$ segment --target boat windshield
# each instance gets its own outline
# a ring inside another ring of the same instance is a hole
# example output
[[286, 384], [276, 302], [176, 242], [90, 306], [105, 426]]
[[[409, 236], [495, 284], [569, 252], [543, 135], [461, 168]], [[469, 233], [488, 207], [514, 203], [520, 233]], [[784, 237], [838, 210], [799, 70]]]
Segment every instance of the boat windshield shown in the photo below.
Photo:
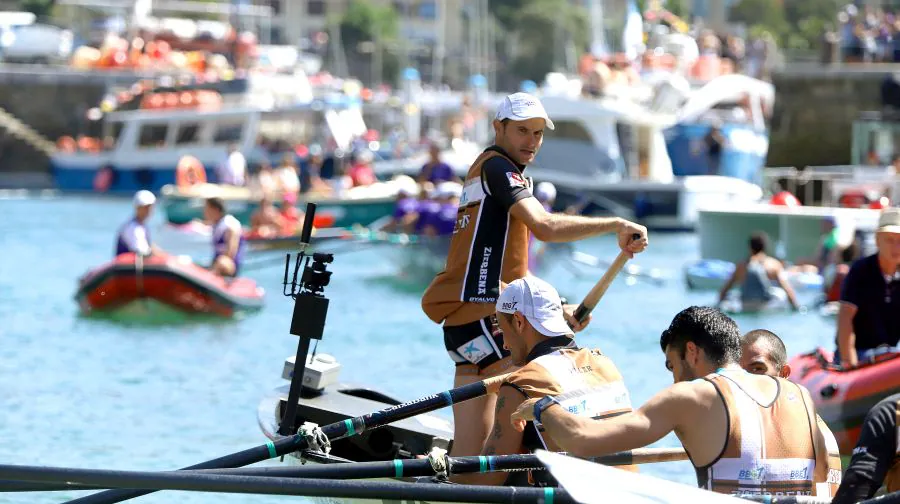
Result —
[[540, 169], [574, 175], [598, 181], [616, 181], [621, 179], [624, 169], [620, 160], [618, 144], [615, 140], [615, 127], [611, 124], [607, 136], [608, 140], [599, 139], [595, 142], [582, 124], [572, 121], [554, 121], [556, 129], [547, 133], [533, 164]]

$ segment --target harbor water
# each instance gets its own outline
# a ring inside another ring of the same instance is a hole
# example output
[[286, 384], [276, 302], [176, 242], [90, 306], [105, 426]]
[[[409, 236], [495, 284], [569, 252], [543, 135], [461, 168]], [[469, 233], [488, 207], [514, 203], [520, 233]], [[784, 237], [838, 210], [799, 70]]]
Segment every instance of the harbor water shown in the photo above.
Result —
[[[276, 264], [246, 272], [267, 290], [264, 310], [233, 321], [188, 318], [157, 323], [137, 323], [81, 317], [73, 296], [79, 276], [112, 258], [115, 230], [131, 215], [130, 201], [122, 199], [33, 196], [0, 200], [0, 358], [0, 463], [140, 470], [167, 470], [185, 466], [265, 443], [256, 421], [257, 404], [265, 392], [280, 383], [284, 359], [296, 351], [297, 339], [288, 333], [292, 302], [281, 295], [282, 266]], [[334, 273], [325, 294], [331, 299], [326, 332], [317, 350], [334, 356], [342, 363], [341, 380], [376, 387], [404, 401], [452, 387], [453, 365], [443, 348], [441, 330], [420, 311], [421, 285], [398, 277], [398, 256], [391, 246], [347, 248], [343, 243], [330, 268]], [[690, 234], [650, 234], [650, 248], [632, 262], [645, 268], [660, 268], [669, 278], [663, 286], [620, 275], [597, 307], [591, 325], [576, 338], [581, 345], [600, 347], [621, 369], [636, 407], [672, 381], [659, 346], [659, 335], [679, 310], [690, 305], [715, 303], [715, 292], [688, 292], [680, 272], [684, 264], [699, 257], [697, 238]], [[834, 337], [833, 321], [811, 311], [807, 314], [785, 313], [737, 317], [742, 331], [765, 327], [783, 336], [791, 355], [822, 346], [830, 347]], [[545, 277], [571, 300], [580, 300], [601, 275], [601, 270], [558, 264]], [[161, 492], [134, 501], [148, 503], [271, 503], [287, 498], [178, 492]], [[150, 232], [168, 252], [191, 254], [196, 262], [209, 262], [209, 247], [188, 243], [165, 228], [158, 208]], [[643, 473], [690, 484], [697, 482], [689, 462], [644, 465]], [[0, 503], [55, 503], [86, 494], [82, 492], [0, 494]], [[578, 250], [612, 261], [618, 250], [611, 236], [579, 242]], [[654, 446], [679, 446], [671, 434]], [[810, 304], [814, 297], [807, 292], [800, 300]]]

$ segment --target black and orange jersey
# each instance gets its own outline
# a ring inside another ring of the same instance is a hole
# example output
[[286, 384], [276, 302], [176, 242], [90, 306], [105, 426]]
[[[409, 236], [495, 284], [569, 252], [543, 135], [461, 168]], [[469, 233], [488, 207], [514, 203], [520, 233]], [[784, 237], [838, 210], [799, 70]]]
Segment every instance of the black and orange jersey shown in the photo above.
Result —
[[532, 197], [531, 181], [523, 176], [524, 166], [516, 164], [500, 147], [492, 146], [484, 151], [472, 165], [466, 177], [445, 268], [437, 275], [423, 295], [422, 306], [429, 318], [446, 326], [456, 326], [476, 321], [494, 313], [501, 280], [507, 283], [525, 276], [528, 270], [529, 231], [524, 223], [512, 217], [509, 212], [510, 207], [524, 198]]

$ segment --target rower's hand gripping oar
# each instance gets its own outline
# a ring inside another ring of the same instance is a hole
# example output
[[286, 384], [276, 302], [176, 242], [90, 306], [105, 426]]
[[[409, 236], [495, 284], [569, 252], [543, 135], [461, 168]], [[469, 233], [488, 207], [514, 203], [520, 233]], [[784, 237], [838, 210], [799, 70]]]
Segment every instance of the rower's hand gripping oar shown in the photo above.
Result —
[[[615, 259], [598, 282], [593, 287], [573, 313], [574, 318], [580, 323], [584, 323], [607, 290], [616, 276], [626, 264], [630, 257], [627, 251], [622, 250]], [[632, 240], [637, 240], [641, 238], [640, 234], [636, 233], [632, 235]]]
[[[474, 383], [455, 388], [361, 416], [334, 423], [321, 427], [321, 431], [332, 441], [356, 435], [398, 421], [472, 399], [497, 392], [508, 375], [504, 374]], [[183, 468], [182, 470], [231, 468], [242, 467], [262, 461], [275, 458], [309, 448], [309, 443], [303, 434], [295, 434], [248, 449], [195, 465]], [[69, 501], [69, 503], [115, 503], [148, 494], [154, 492], [145, 490], [109, 490]]]

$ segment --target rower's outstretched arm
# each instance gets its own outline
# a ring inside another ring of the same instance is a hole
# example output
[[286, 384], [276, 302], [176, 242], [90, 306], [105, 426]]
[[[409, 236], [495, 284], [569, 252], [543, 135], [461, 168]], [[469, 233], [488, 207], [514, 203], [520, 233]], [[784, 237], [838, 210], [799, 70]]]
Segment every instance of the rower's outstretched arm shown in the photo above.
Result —
[[[629, 414], [599, 421], [573, 415], [558, 405], [552, 405], [540, 414], [545, 434], [551, 436], [561, 449], [579, 457], [591, 457], [643, 447], [657, 441], [683, 424], [684, 415], [695, 406], [689, 399], [692, 395], [689, 383], [678, 383], [657, 394], [639, 409]], [[518, 409], [513, 416], [513, 422], [517, 429], [524, 428], [524, 420], [533, 420], [533, 400], [529, 400]]]
[[632, 234], [638, 233], [642, 238], [633, 241], [634, 246], [632, 252], [641, 252], [647, 245], [647, 231], [645, 227], [617, 217], [607, 218], [551, 213], [546, 211], [536, 198], [525, 198], [514, 203], [510, 208], [510, 214], [524, 223], [538, 240], [546, 242], [570, 242], [602, 234], [614, 232], [625, 239], [625, 243], [631, 243]]
[[745, 263], [739, 263], [736, 267], [730, 278], [728, 280], [723, 286], [719, 293], [719, 297], [718, 302], [720, 305], [726, 299], [727, 295], [730, 290], [740, 279], [745, 273], [746, 266]]

